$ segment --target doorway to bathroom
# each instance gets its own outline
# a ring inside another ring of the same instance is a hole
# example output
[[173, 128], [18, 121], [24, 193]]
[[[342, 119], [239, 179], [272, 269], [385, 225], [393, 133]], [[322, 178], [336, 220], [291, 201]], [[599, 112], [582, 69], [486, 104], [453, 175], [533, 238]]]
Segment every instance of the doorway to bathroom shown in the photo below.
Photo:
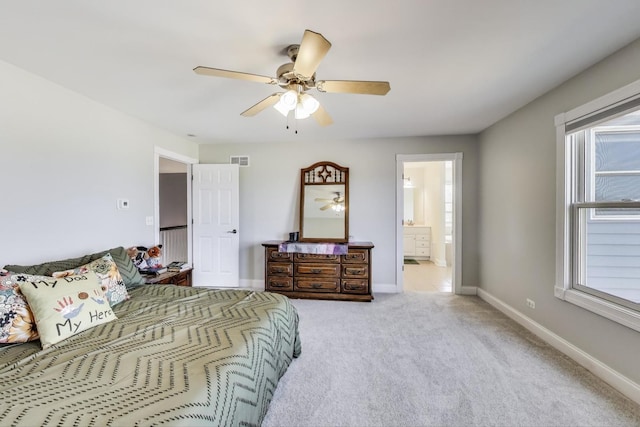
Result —
[[[399, 272], [397, 276], [399, 292], [444, 292], [451, 293], [456, 290], [456, 263], [461, 259], [456, 256], [457, 231], [461, 228], [456, 223], [460, 215], [460, 189], [460, 174], [462, 155], [458, 153], [431, 155], [398, 155], [398, 169], [399, 175], [397, 216], [399, 220], [398, 241], [398, 256]], [[460, 276], [458, 268], [458, 280]]]

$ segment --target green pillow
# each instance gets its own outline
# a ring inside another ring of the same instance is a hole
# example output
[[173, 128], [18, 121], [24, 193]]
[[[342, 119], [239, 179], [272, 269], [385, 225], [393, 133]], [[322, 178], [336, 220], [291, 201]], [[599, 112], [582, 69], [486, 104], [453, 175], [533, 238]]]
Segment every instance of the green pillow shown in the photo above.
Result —
[[57, 261], [52, 261], [30, 266], [12, 265], [7, 265], [4, 269], [12, 272], [32, 275], [51, 276], [54, 271], [66, 270], [74, 268], [80, 265], [83, 265], [91, 261], [89, 254], [81, 257]]
[[118, 268], [127, 289], [131, 289], [140, 285], [145, 284], [145, 281], [129, 257], [124, 247], [118, 247], [112, 249], [93, 254], [86, 255], [81, 257], [73, 258], [57, 261], [46, 262], [41, 264], [29, 266], [9, 265], [5, 266], [4, 269], [13, 272], [35, 275], [52, 276], [54, 272], [68, 270], [84, 265], [102, 257], [106, 254], [110, 253]]

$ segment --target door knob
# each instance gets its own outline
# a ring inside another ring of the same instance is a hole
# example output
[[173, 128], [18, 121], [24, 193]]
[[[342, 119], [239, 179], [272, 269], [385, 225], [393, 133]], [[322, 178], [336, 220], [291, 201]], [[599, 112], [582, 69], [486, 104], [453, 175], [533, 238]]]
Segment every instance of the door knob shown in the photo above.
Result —
[[237, 234], [237, 230], [235, 229], [234, 229], [230, 231], [226, 231], [228, 232], [226, 233]]

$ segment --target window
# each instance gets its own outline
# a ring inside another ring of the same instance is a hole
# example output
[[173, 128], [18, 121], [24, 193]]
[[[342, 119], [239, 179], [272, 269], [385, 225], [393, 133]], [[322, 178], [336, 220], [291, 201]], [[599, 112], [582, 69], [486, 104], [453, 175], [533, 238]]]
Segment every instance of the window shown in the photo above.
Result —
[[559, 166], [558, 177], [558, 264], [556, 296], [640, 331], [640, 81], [618, 91], [557, 117]]

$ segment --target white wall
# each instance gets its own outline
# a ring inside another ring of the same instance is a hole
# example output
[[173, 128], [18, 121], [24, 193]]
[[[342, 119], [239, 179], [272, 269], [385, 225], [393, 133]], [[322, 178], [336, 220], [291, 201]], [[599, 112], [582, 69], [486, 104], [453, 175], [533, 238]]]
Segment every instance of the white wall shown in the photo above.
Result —
[[251, 167], [240, 168], [240, 279], [246, 281], [262, 281], [264, 277], [264, 248], [260, 245], [264, 240], [287, 239], [289, 231], [298, 231], [300, 170], [318, 161], [331, 161], [350, 168], [350, 212], [349, 233], [356, 240], [373, 242], [373, 290], [396, 288], [396, 223], [396, 154], [423, 154], [463, 152], [463, 230], [462, 281], [464, 286], [476, 286], [478, 275], [477, 233], [477, 142], [474, 136], [451, 136], [447, 137], [423, 137], [306, 143], [294, 142], [275, 144], [217, 144], [200, 146], [200, 163], [228, 163], [230, 155], [249, 154]]
[[[4, 62], [0, 62], [0, 184], [3, 206], [0, 212], [0, 265], [36, 263], [75, 256], [112, 247], [154, 243], [153, 227], [145, 225], [145, 216], [154, 216], [154, 145], [197, 159], [198, 148], [196, 144], [153, 127], [139, 120], [116, 111]], [[116, 210], [117, 198], [129, 198], [130, 210]]]
[[[482, 193], [480, 205], [480, 281], [482, 290], [514, 308], [557, 335], [635, 382], [640, 383], [638, 356], [640, 352], [640, 334], [630, 329], [554, 297], [555, 253], [556, 142], [554, 116], [605, 94], [640, 78], [640, 39], [491, 127], [480, 135], [480, 186]], [[526, 297], [535, 300], [535, 310], [528, 309], [525, 304]]]

